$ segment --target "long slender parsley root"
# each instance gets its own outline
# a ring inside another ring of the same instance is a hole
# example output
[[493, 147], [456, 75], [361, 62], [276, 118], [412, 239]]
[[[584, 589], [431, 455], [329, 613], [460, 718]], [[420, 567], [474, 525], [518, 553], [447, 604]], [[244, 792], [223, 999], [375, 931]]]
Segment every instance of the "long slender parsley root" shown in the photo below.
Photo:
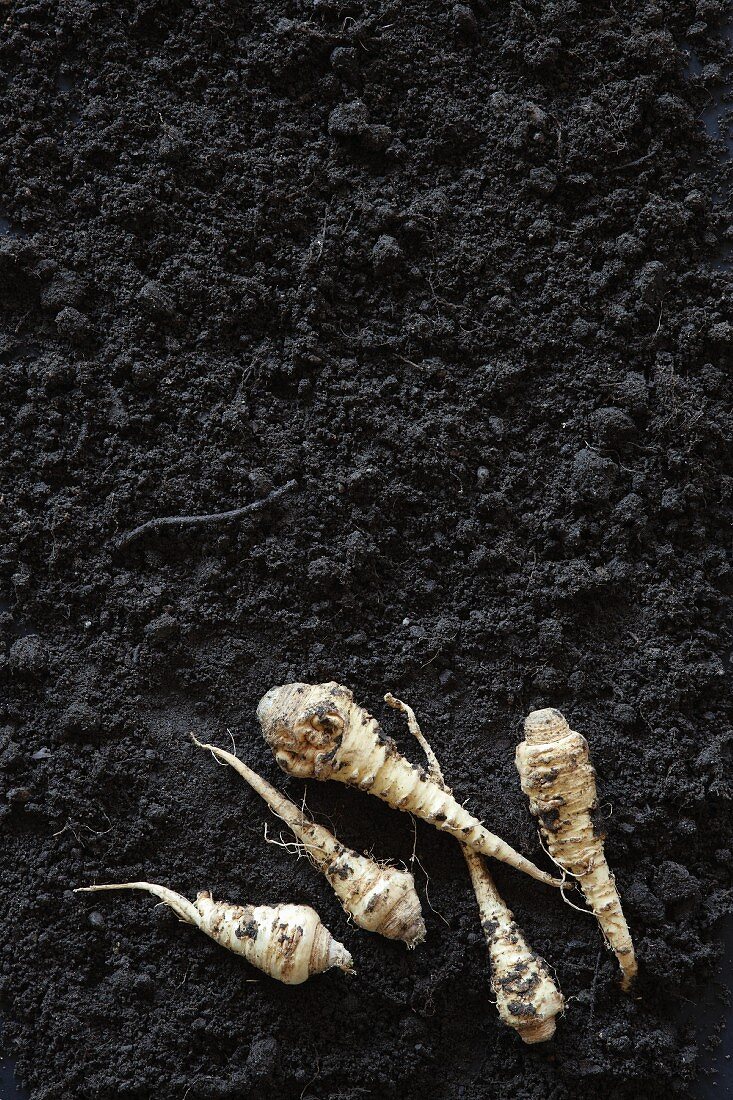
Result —
[[[489, 953], [493, 989], [499, 1015], [504, 1024], [516, 1031], [525, 1043], [532, 1044], [550, 1040], [555, 1033], [557, 1016], [564, 1010], [564, 1000], [545, 961], [530, 948], [508, 907], [500, 896], [483, 857], [463, 842], [461, 846], [470, 873]], [[406, 715], [409, 727], [427, 756], [430, 776], [448, 791], [438, 760], [420, 729], [412, 708], [388, 693], [384, 701]]]
[[539, 818], [541, 831], [550, 854], [557, 864], [577, 879], [579, 886], [598, 921], [607, 943], [616, 955], [622, 971], [622, 987], [628, 990], [638, 972], [633, 944], [612, 874], [605, 859], [603, 839], [594, 829], [592, 814], [597, 805], [595, 771], [590, 761], [588, 744], [582, 735], [571, 730], [563, 715], [554, 708], [531, 712], [525, 721], [525, 740], [517, 747], [516, 760], [522, 787], [529, 798], [531, 812]]
[[333, 779], [376, 795], [393, 807], [413, 814], [448, 832], [482, 854], [501, 860], [543, 882], [560, 887], [563, 882], [542, 871], [489, 831], [421, 768], [417, 768], [400, 755], [393, 740], [383, 735], [377, 722], [366, 710], [355, 703], [351, 690], [333, 682], [317, 685], [296, 683], [273, 688], [259, 702], [257, 713], [265, 737], [284, 771], [299, 778]]
[[226, 902], [214, 902], [209, 891], [200, 891], [194, 904], [168, 888], [145, 881], [80, 888], [74, 892], [90, 892], [125, 889], [143, 890], [157, 897], [171, 908], [181, 920], [194, 925], [222, 946], [246, 958], [253, 966], [285, 984], [300, 984], [312, 976], [336, 967], [347, 972], [352, 972], [352, 957], [343, 945], [334, 939], [314, 909], [306, 905], [281, 904], [276, 906], [233, 905]]
[[277, 816], [285, 822], [301, 843], [314, 865], [325, 875], [345, 910], [360, 927], [392, 939], [402, 940], [412, 949], [424, 940], [426, 931], [412, 874], [392, 866], [378, 863], [345, 847], [324, 827], [314, 822], [294, 804], [235, 756], [227, 751], [199, 741], [192, 735], [194, 744], [213, 753], [218, 759], [232, 767], [265, 801]]

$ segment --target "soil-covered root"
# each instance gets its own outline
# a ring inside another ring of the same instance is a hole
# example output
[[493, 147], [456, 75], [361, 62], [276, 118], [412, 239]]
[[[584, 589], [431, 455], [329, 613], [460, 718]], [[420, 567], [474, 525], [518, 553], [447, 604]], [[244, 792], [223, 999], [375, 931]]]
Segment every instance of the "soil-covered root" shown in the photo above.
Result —
[[638, 969], [633, 945], [613, 876], [606, 861], [603, 838], [596, 830], [593, 815], [597, 807], [596, 779], [585, 737], [571, 730], [562, 714], [553, 708], [531, 712], [525, 721], [525, 740], [517, 747], [516, 760], [522, 787], [529, 798], [531, 812], [539, 818], [540, 828], [551, 857], [562, 868], [577, 879], [578, 885], [597, 919], [607, 944], [616, 955], [622, 972], [622, 987], [627, 990], [632, 984]]
[[545, 960], [529, 946], [511, 911], [501, 897], [481, 855], [464, 847], [464, 853], [479, 907], [481, 922], [489, 952], [493, 988], [499, 1015], [503, 1022], [517, 1032], [525, 1043], [532, 1044], [543, 1042], [553, 1038], [556, 1028], [556, 1018], [564, 1011], [564, 999]]
[[216, 758], [232, 767], [265, 801], [293, 832], [311, 861], [326, 877], [345, 910], [359, 927], [405, 943], [412, 949], [424, 940], [426, 932], [420, 903], [412, 875], [406, 871], [359, 854], [340, 843], [328, 829], [314, 822], [300, 809], [232, 753], [199, 741], [192, 735], [194, 744], [211, 752]]
[[242, 956], [259, 970], [285, 984], [301, 984], [309, 978], [335, 967], [352, 973], [352, 958], [344, 945], [337, 941], [322, 923], [316, 911], [307, 905], [282, 904], [274, 906], [233, 905], [226, 902], [214, 902], [209, 891], [200, 891], [194, 904], [174, 891], [159, 885], [141, 881], [118, 884], [106, 884], [80, 888], [75, 892], [92, 892], [124, 889], [145, 891], [157, 897], [166, 904], [184, 921], [197, 927], [223, 947]]
[[421, 768], [416, 767], [401, 756], [393, 740], [383, 735], [377, 722], [367, 711], [355, 703], [351, 690], [334, 682], [315, 685], [295, 683], [272, 688], [260, 701], [257, 712], [264, 735], [279, 764], [287, 773], [300, 778], [333, 779], [369, 792], [395, 808], [411, 813], [445, 831], [486, 856], [501, 860], [536, 879], [554, 886], [562, 886], [562, 881], [544, 872], [487, 829]]
[[[499, 894], [483, 856], [463, 843], [462, 849], [471, 877], [489, 953], [492, 986], [499, 1015], [504, 1024], [516, 1031], [526, 1044], [541, 1043], [552, 1038], [556, 1029], [556, 1017], [564, 1011], [564, 999], [547, 964], [528, 944], [512, 913]], [[410, 730], [421, 745], [427, 757], [431, 777], [444, 788], [448, 789], [438, 760], [422, 732], [411, 707], [388, 693], [384, 700], [392, 707], [405, 713]]]

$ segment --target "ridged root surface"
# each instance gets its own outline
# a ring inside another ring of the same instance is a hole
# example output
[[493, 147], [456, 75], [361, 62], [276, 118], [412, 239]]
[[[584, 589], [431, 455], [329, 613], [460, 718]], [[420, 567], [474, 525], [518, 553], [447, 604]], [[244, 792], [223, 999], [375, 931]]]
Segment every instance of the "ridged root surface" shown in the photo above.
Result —
[[489, 952], [492, 977], [492, 988], [496, 997], [497, 1010], [503, 1022], [518, 1033], [525, 1043], [532, 1044], [543, 1042], [552, 1038], [556, 1029], [556, 1017], [564, 1010], [564, 1000], [545, 961], [530, 948], [512, 914], [499, 894], [480, 855], [464, 850], [479, 906], [481, 921]]
[[310, 819], [303, 811], [230, 752], [193, 739], [196, 745], [213, 753], [215, 757], [231, 766], [266, 802], [294, 833], [311, 862], [325, 875], [345, 910], [359, 927], [392, 939], [402, 940], [410, 949], [423, 942], [426, 932], [420, 902], [412, 875], [408, 872], [359, 854], [340, 843], [328, 829]]
[[[556, 1027], [555, 1019], [564, 1009], [564, 1000], [544, 960], [529, 947], [511, 912], [499, 893], [483, 857], [463, 843], [462, 849], [470, 874], [489, 951], [493, 990], [499, 1015], [504, 1024], [517, 1032], [525, 1043], [532, 1044], [546, 1041], [553, 1037]], [[384, 699], [390, 706], [404, 713], [410, 730], [426, 754], [429, 774], [444, 791], [449, 792], [440, 764], [432, 748], [422, 732], [412, 708], [388, 692]]]
[[380, 863], [346, 849], [342, 854], [331, 861], [325, 870], [327, 877], [344, 908], [358, 925], [366, 930], [378, 933], [390, 939], [403, 940], [411, 949], [424, 941], [426, 932], [420, 903], [411, 873], [392, 866]]
[[353, 786], [377, 796], [394, 808], [409, 812], [450, 833], [465, 844], [488, 857], [498, 859], [538, 880], [554, 886], [561, 886], [563, 882], [542, 871], [500, 838], [489, 831], [421, 768], [416, 767], [400, 755], [393, 740], [383, 735], [377, 722], [364, 708], [356, 704], [350, 689], [331, 682], [318, 685], [295, 683], [273, 688], [259, 702], [257, 713], [265, 738], [272, 749], [279, 765], [289, 774], [302, 778], [331, 779]]
[[614, 880], [605, 857], [603, 839], [595, 830], [592, 815], [597, 807], [595, 771], [591, 763], [588, 745], [584, 737], [571, 729], [560, 712], [552, 708], [530, 713], [525, 722], [525, 740], [517, 747], [516, 760], [522, 787], [529, 799], [531, 812], [537, 817], [548, 851], [557, 864], [575, 877], [582, 892], [598, 921], [607, 943], [617, 957], [622, 973], [622, 986], [628, 990], [636, 975], [637, 965], [634, 948]]
[[226, 902], [214, 902], [209, 891], [201, 891], [193, 903], [174, 891], [156, 884], [141, 881], [121, 884], [108, 884], [82, 888], [77, 892], [91, 892], [124, 889], [142, 890], [154, 895], [171, 907], [181, 919], [197, 927], [223, 947], [246, 958], [256, 968], [285, 984], [300, 984], [312, 976], [336, 967], [349, 972], [352, 968], [352, 958], [344, 946], [334, 938], [322, 923], [316, 911], [306, 905], [281, 904], [276, 906], [233, 905]]

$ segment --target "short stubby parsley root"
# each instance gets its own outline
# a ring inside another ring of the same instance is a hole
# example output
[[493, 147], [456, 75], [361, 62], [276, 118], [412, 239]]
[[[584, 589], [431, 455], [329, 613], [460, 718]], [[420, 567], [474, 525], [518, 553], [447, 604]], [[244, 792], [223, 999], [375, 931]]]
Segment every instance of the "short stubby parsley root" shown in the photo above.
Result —
[[421, 768], [416, 767], [400, 755], [393, 740], [383, 735], [377, 722], [365, 709], [355, 703], [351, 690], [333, 682], [317, 685], [296, 683], [273, 688], [259, 702], [257, 713], [265, 737], [284, 771], [299, 778], [333, 779], [376, 795], [393, 807], [413, 814], [448, 832], [484, 855], [501, 860], [536, 879], [560, 887], [563, 882], [544, 872], [489, 831]]
[[341, 844], [328, 829], [312, 821], [305, 813], [230, 752], [199, 741], [191, 735], [196, 745], [213, 753], [216, 758], [229, 765], [262, 797], [276, 815], [284, 821], [295, 835], [313, 864], [325, 875], [345, 910], [359, 927], [392, 939], [403, 940], [410, 949], [423, 942], [426, 932], [419, 900], [411, 873], [358, 854]]
[[603, 839], [595, 830], [592, 815], [597, 806], [595, 771], [590, 761], [588, 744], [582, 735], [571, 730], [563, 715], [553, 708], [531, 712], [525, 721], [525, 740], [517, 747], [516, 762], [523, 790], [530, 800], [530, 809], [537, 818], [550, 855], [557, 864], [574, 877], [598, 921], [607, 943], [615, 954], [621, 967], [623, 988], [628, 990], [637, 973], [635, 952], [613, 877], [605, 858]]
[[[499, 1015], [503, 1023], [516, 1031], [525, 1043], [532, 1044], [547, 1041], [553, 1037], [556, 1027], [556, 1017], [564, 1010], [564, 1000], [545, 961], [529, 947], [510, 910], [501, 897], [488, 870], [483, 856], [463, 843], [462, 848], [474, 889], [489, 953], [493, 990]], [[410, 729], [427, 756], [430, 776], [446, 790], [446, 785], [438, 760], [421, 731], [411, 707], [387, 693], [385, 700], [390, 706], [405, 713]]]
[[146, 882], [117, 883], [80, 888], [76, 892], [90, 892], [125, 889], [145, 891], [157, 897], [171, 908], [181, 920], [194, 925], [222, 946], [243, 957], [259, 970], [285, 984], [301, 984], [310, 977], [335, 967], [352, 973], [352, 958], [346, 948], [332, 936], [322, 923], [316, 911], [307, 905], [282, 904], [275, 906], [234, 905], [224, 902], [214, 902], [209, 891], [200, 891], [194, 904], [168, 888]]

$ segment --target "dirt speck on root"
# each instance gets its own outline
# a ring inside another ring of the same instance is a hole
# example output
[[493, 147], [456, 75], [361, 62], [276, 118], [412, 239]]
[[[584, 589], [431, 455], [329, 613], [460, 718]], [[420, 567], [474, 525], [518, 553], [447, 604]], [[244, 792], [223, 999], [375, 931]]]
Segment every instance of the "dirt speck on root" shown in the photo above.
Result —
[[[5, 1043], [33, 1100], [301, 1098], [308, 1086], [324, 1100], [356, 1096], [630, 1100], [690, 1095], [698, 1060], [693, 1005], [714, 978], [721, 920], [731, 909], [730, 567], [730, 269], [724, 266], [726, 204], [720, 164], [700, 121], [726, 62], [716, 2], [392, 4], [389, 0], [200, 4], [30, 1], [3, 9], [0, 283], [4, 312], [0, 393], [3, 528], [0, 538], [0, 880], [5, 901], [0, 987]], [[557, 706], [592, 745], [607, 847], [640, 956], [638, 993], [624, 998], [595, 924], [541, 885], [495, 865], [496, 880], [532, 945], [554, 968], [569, 1005], [552, 1044], [530, 1050], [499, 1023], [491, 1001], [485, 944], [461, 854], [451, 838], [338, 785], [308, 784], [307, 803], [352, 847], [409, 862], [414, 849], [429, 881], [428, 940], [416, 951], [356, 931], [310, 865], [262, 842], [262, 808], [233, 775], [198, 758], [187, 732], [225, 744], [232, 729], [240, 755], [299, 802], [305, 788], [278, 773], [255, 725], [256, 701], [274, 683], [333, 679], [348, 684], [415, 761], [412, 739], [379, 700], [390, 689], [413, 705], [456, 795], [511, 844], [548, 869], [512, 762], [524, 714]], [[73, 896], [78, 884], [150, 877], [192, 897], [201, 889], [243, 903], [309, 902], [354, 956], [357, 978], [330, 973], [297, 988], [279, 988], [142, 898]], [[159, 526], [130, 541], [122, 536], [161, 516], [209, 516], [242, 508], [294, 480], [298, 488], [221, 524]], [[683, 75], [691, 40], [698, 66]]]

